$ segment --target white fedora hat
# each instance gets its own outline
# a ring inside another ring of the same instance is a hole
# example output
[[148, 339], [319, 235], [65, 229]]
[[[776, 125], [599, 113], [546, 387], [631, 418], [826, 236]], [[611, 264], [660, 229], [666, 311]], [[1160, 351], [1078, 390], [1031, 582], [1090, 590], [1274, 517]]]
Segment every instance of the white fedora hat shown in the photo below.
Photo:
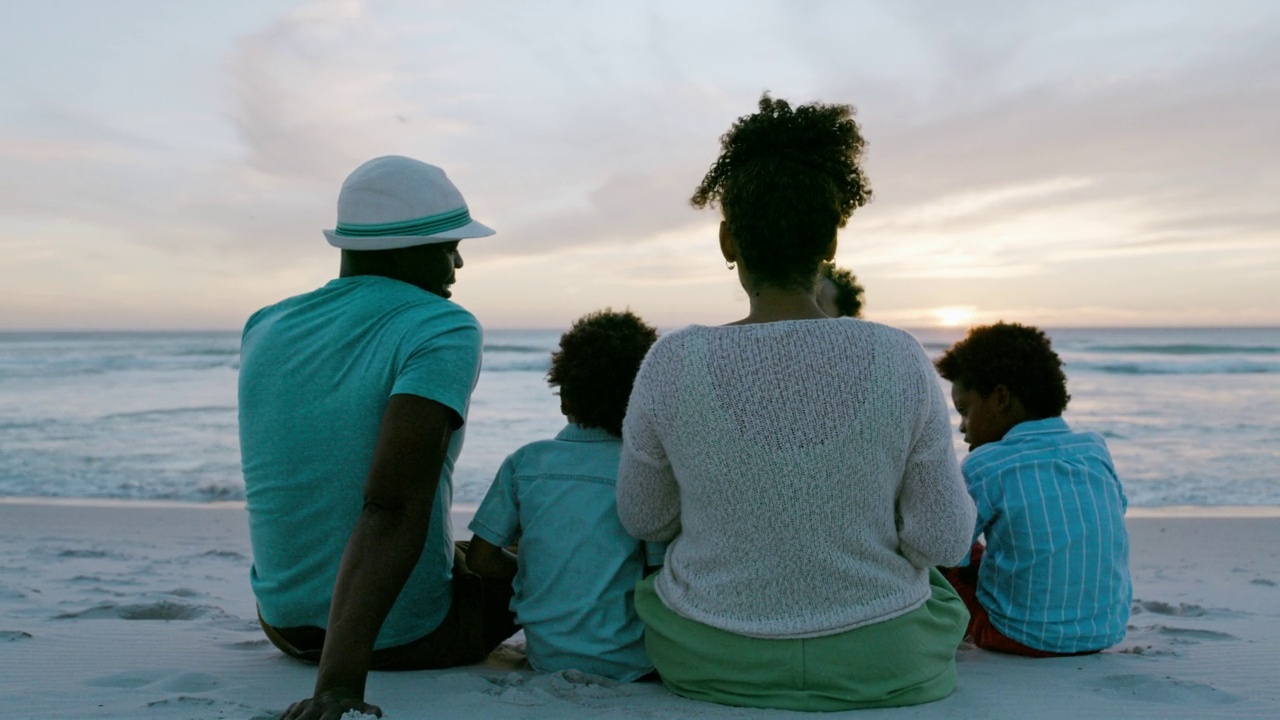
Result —
[[323, 231], [330, 245], [348, 250], [386, 250], [494, 235], [494, 230], [472, 219], [463, 196], [447, 177], [441, 168], [402, 156], [384, 156], [368, 161], [353, 171], [343, 183], [338, 200], [337, 228]]

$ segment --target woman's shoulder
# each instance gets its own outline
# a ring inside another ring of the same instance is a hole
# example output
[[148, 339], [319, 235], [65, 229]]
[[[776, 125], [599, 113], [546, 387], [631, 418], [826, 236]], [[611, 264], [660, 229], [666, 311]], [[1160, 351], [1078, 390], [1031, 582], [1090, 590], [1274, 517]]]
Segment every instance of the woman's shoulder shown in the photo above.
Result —
[[649, 350], [648, 356], [677, 355], [687, 352], [690, 347], [697, 344], [716, 328], [711, 326], [699, 325], [687, 325], [676, 329], [663, 332]]
[[924, 355], [924, 349], [916, 337], [907, 331], [890, 325], [862, 319], [843, 318], [835, 321], [835, 325], [839, 330], [857, 338], [866, 343], [873, 343], [886, 348], [890, 348], [903, 352], [913, 354], [917, 353]]

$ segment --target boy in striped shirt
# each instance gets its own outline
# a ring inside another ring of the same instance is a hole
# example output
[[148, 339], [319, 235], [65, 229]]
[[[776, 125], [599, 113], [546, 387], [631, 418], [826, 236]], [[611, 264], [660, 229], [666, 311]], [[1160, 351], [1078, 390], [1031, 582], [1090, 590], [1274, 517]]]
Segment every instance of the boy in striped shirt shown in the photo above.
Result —
[[1132, 596], [1128, 562], [1128, 537], [1123, 518], [1127, 503], [1104, 440], [1097, 433], [1072, 431], [1061, 417], [1069, 399], [1061, 359], [1051, 348], [1049, 338], [1037, 328], [1004, 322], [973, 329], [935, 362], [940, 375], [952, 383], [952, 397], [970, 453], [961, 464], [965, 481], [979, 512], [969, 565], [943, 570], [971, 611], [967, 636], [980, 648], [1035, 658], [1092, 653], [1114, 645], [1124, 638]]

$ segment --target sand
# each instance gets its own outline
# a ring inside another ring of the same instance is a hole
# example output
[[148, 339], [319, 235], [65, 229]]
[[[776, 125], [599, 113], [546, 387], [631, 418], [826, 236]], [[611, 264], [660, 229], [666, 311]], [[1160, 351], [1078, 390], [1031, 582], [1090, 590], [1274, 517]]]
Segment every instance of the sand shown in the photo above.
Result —
[[[60, 503], [0, 500], [0, 718], [267, 718], [310, 693], [315, 669], [283, 657], [260, 635], [247, 579], [250, 558], [244, 512], [239, 506], [205, 506]], [[827, 714], [823, 717], [894, 718], [1280, 718], [1280, 508], [1212, 510], [1185, 508], [1130, 513], [1135, 601], [1128, 637], [1116, 648], [1092, 657], [1037, 660], [1003, 656], [965, 646], [958, 653], [959, 686], [951, 698], [920, 707]], [[519, 644], [504, 645], [485, 665], [438, 672], [373, 673], [366, 694], [392, 720], [416, 718], [514, 719], [521, 718], [754, 718], [805, 717], [800, 713], [729, 708], [684, 700], [653, 684], [622, 685], [574, 673], [540, 674], [521, 668]]]

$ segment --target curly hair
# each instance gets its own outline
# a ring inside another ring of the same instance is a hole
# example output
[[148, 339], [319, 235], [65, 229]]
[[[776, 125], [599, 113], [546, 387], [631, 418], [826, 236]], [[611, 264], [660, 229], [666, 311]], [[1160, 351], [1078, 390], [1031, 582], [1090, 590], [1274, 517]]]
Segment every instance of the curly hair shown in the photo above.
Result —
[[1064, 411], [1069, 400], [1062, 360], [1051, 348], [1051, 341], [1044, 332], [1034, 327], [1013, 323], [1000, 322], [992, 325], [972, 328], [964, 339], [956, 343], [934, 362], [942, 378], [985, 396], [992, 392], [997, 385], [1004, 385], [1022, 404], [1029, 413], [1038, 418], [1057, 417]]
[[729, 230], [738, 245], [741, 263], [759, 281], [789, 289], [804, 289], [811, 284], [827, 247], [855, 210], [870, 201], [872, 192], [860, 163], [865, 143], [850, 105], [813, 103], [792, 108], [784, 99], [773, 99], [766, 92], [759, 100], [759, 112], [739, 118], [721, 138], [721, 152], [689, 200], [695, 208], [720, 205]]
[[839, 313], [844, 317], [861, 317], [864, 289], [857, 281], [855, 274], [846, 268], [841, 268], [832, 263], [822, 263], [820, 273], [822, 278], [829, 280], [836, 289], [834, 302]]
[[560, 349], [552, 354], [551, 366], [546, 378], [550, 386], [559, 388], [563, 408], [577, 423], [587, 427], [603, 429], [616, 436], [621, 436], [623, 419], [636, 374], [649, 348], [657, 340], [657, 330], [630, 311], [617, 312], [607, 308], [579, 318], [560, 339]]

